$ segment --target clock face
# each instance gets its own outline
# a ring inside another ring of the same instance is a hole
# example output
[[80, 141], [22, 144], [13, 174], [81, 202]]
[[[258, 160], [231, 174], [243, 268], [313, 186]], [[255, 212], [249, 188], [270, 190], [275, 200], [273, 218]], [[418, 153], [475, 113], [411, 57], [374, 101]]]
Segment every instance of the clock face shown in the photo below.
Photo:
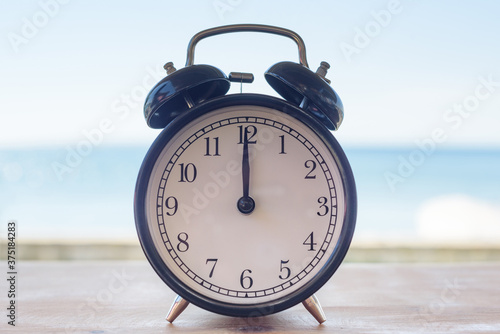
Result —
[[[349, 227], [350, 235], [345, 238], [346, 197], [343, 170], [330, 145], [325, 143], [311, 128], [295, 118], [267, 107], [254, 105], [237, 105], [220, 108], [201, 115], [171, 134], [168, 141], [157, 140], [158, 153], [149, 156], [147, 175], [143, 175], [144, 195], [143, 207], [136, 211], [144, 212], [145, 237], [140, 238], [147, 253], [154, 252], [156, 270], [177, 293], [185, 292], [200, 299], [197, 304], [209, 304], [246, 306], [271, 304], [281, 300], [287, 300], [303, 291], [326, 281], [340, 264], [352, 236], [353, 225]], [[253, 201], [251, 209], [244, 211], [238, 201], [250, 197]], [[331, 263], [340, 247], [344, 252], [336, 263]], [[145, 239], [153, 244], [145, 246]]]

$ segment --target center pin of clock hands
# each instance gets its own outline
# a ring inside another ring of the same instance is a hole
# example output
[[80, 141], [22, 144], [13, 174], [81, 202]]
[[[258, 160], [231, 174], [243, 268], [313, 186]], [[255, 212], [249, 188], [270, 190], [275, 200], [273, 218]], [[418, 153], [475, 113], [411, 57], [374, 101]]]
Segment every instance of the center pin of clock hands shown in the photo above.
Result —
[[249, 195], [250, 171], [249, 157], [248, 148], [248, 136], [245, 130], [243, 147], [242, 168], [243, 194], [243, 196], [238, 200], [237, 205], [239, 211], [244, 214], [249, 214], [254, 211], [255, 206], [255, 202]]

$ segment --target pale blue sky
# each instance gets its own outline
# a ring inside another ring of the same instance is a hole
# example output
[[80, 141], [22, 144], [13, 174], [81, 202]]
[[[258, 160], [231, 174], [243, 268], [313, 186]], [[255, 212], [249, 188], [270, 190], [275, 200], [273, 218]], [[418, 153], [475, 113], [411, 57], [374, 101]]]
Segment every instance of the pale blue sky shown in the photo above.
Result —
[[[3, 188], [0, 220], [18, 219], [33, 237], [52, 238], [57, 230], [65, 238], [72, 235], [78, 237], [85, 231], [94, 238], [94, 227], [107, 232], [99, 237], [120, 237], [118, 231], [136, 240], [133, 224], [132, 197], [136, 172], [146, 148], [150, 146], [159, 131], [147, 127], [142, 115], [145, 95], [165, 74], [161, 66], [171, 60], [178, 69], [184, 66], [188, 41], [199, 31], [216, 26], [239, 23], [255, 23], [279, 26], [296, 31], [305, 40], [309, 64], [314, 71], [321, 61], [328, 61], [332, 67], [327, 76], [342, 99], [345, 109], [344, 122], [335, 135], [346, 151], [353, 147], [404, 146], [405, 155], [383, 155], [377, 168], [362, 168], [380, 152], [359, 154], [352, 159], [359, 190], [359, 235], [373, 231], [381, 235], [394, 230], [399, 233], [401, 226], [417, 226], [431, 235], [446, 236], [439, 228], [456, 230], [456, 225], [471, 226], [463, 232], [466, 238], [478, 231], [486, 235], [498, 235], [499, 208], [496, 187], [497, 173], [489, 174], [476, 166], [486, 160], [472, 161], [429, 159], [402, 180], [392, 193], [385, 172], [400, 173], [402, 159], [420, 153], [418, 143], [436, 141], [434, 147], [500, 148], [500, 1], [432, 1], [428, 0], [326, 1], [199, 0], [195, 1], [107, 1], [34, 0], [32, 1], [0, 1], [0, 150], [45, 147], [54, 150], [25, 150], [27, 156], [34, 155], [33, 162], [26, 163], [13, 152], [4, 153], [0, 166]], [[274, 94], [263, 78], [264, 71], [274, 63], [285, 60], [298, 61], [296, 45], [288, 39], [271, 35], [243, 33], [215, 37], [199, 42], [194, 63], [205, 63], [220, 67], [226, 73], [233, 71], [251, 72], [257, 77], [253, 85], [244, 85], [244, 91]], [[67, 162], [69, 153], [88, 142], [88, 136], [95, 142], [92, 146], [138, 145], [137, 149], [125, 148], [116, 152], [136, 152], [125, 169], [110, 169], [103, 156], [116, 150], [97, 150], [60, 179], [54, 169], [54, 162]], [[465, 177], [466, 172], [458, 172], [453, 163], [460, 163], [463, 170], [482, 171], [479, 180]], [[239, 85], [234, 85], [231, 92], [239, 92]], [[467, 217], [474, 217], [472, 226]]]
[[[296, 31], [305, 40], [310, 67], [315, 70], [323, 59], [333, 66], [328, 75], [345, 106], [345, 121], [336, 135], [343, 145], [372, 146], [388, 145], [413, 146], [415, 141], [428, 139], [436, 129], [442, 129], [446, 138], [440, 146], [500, 146], [500, 35], [500, 3], [495, 1], [341, 1], [260, 1], [238, 0], [176, 1], [69, 1], [62, 5], [56, 0], [2, 2], [0, 12], [0, 147], [73, 145], [85, 138], [85, 133], [99, 127], [104, 118], [113, 124], [102, 140], [105, 145], [124, 144], [149, 145], [158, 132], [147, 128], [142, 118], [142, 92], [151, 88], [158, 79], [150, 75], [168, 61], [173, 61], [178, 69], [184, 65], [187, 45], [191, 37], [200, 30], [221, 25], [239, 23], [256, 23], [280, 26]], [[244, 91], [272, 94], [263, 78], [263, 72], [274, 63], [284, 60], [298, 60], [295, 45], [287, 39], [269, 35], [245, 33], [214, 37], [198, 44], [195, 62], [219, 66], [224, 72], [239, 71], [253, 72], [257, 79], [253, 85], [244, 87]], [[459, 114], [453, 107], [466, 103], [470, 110]], [[126, 95], [134, 95], [127, 106]]]

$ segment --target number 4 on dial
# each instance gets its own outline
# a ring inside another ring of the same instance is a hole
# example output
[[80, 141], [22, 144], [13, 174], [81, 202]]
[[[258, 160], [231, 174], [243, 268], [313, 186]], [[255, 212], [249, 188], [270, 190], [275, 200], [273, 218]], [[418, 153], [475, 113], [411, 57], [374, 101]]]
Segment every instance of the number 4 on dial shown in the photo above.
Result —
[[303, 243], [303, 245], [308, 246], [310, 246], [309, 247], [308, 251], [315, 251], [315, 250], [314, 246], [318, 244], [314, 242], [314, 232], [311, 232], [310, 234]]

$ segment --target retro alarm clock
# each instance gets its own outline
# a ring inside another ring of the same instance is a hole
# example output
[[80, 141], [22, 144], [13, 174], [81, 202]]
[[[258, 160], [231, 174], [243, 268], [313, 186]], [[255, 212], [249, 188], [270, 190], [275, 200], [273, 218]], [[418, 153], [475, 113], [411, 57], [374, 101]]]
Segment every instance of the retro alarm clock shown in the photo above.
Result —
[[[315, 73], [308, 68], [304, 42], [295, 32], [273, 26], [241, 24], [218, 27], [198, 32], [188, 44], [186, 67], [176, 70], [171, 62], [166, 64], [167, 76], [151, 90], [145, 102], [144, 113], [148, 126], [162, 130], [147, 153], [139, 172], [134, 199], [136, 227], [141, 245], [148, 260], [161, 279], [178, 295], [166, 318], [171, 323], [190, 303], [219, 314], [241, 317], [263, 316], [284, 310], [301, 302], [320, 323], [326, 319], [315, 293], [335, 272], [346, 255], [355, 229], [357, 202], [354, 178], [347, 157], [330, 130], [337, 130], [343, 120], [343, 107], [340, 99], [325, 77], [329, 65], [324, 61]], [[268, 83], [282, 98], [259, 94], [242, 93], [226, 95], [232, 82], [252, 83], [252, 73], [231, 72], [228, 77], [218, 68], [208, 65], [194, 64], [194, 48], [201, 39], [214, 35], [246, 31], [269, 33], [291, 38], [299, 47], [299, 62], [280, 62], [271, 66], [264, 74]]]

